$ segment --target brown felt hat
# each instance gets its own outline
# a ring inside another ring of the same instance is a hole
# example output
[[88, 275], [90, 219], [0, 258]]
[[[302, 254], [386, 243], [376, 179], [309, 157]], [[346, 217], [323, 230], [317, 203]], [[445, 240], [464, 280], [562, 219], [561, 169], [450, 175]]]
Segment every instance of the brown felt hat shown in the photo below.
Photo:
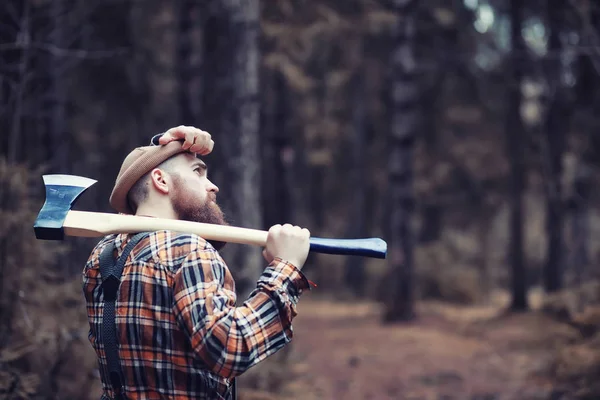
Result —
[[127, 155], [123, 162], [110, 197], [110, 205], [120, 213], [133, 214], [133, 210], [129, 207], [127, 196], [132, 186], [143, 176], [154, 168], [174, 155], [187, 151], [183, 149], [181, 141], [174, 141], [164, 145], [139, 147], [135, 149]]

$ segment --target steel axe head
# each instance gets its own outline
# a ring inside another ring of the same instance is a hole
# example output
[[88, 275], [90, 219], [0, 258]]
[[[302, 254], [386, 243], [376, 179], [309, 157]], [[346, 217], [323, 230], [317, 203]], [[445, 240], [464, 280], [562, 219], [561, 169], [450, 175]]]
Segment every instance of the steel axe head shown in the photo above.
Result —
[[46, 200], [38, 215], [34, 224], [34, 230], [37, 239], [48, 240], [63, 240], [64, 236], [63, 225], [66, 217], [72, 206], [80, 195], [88, 188], [98, 181], [89, 178], [71, 175], [65, 175], [55, 174], [53, 175], [44, 175], [43, 179], [46, 191]]

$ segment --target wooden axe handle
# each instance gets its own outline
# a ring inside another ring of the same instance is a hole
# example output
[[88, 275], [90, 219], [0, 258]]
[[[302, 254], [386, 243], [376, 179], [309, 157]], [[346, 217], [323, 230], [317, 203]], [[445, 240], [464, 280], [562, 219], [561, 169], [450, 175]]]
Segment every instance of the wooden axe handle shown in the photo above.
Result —
[[196, 234], [205, 239], [227, 242], [261, 246], [265, 247], [268, 232], [260, 230], [229, 226], [201, 223], [179, 220], [118, 214], [78, 211], [70, 210], [63, 224], [64, 233], [69, 236], [88, 237], [99, 237], [116, 233], [132, 233], [149, 231], [170, 230], [179, 232]]

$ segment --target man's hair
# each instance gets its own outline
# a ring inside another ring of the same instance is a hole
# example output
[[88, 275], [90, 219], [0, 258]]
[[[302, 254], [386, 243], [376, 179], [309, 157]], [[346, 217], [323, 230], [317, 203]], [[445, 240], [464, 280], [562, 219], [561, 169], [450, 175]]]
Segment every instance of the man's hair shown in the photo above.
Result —
[[[132, 186], [127, 195], [127, 200], [130, 208], [135, 213], [140, 204], [147, 200], [149, 194], [150, 176], [151, 170], [145, 174]], [[173, 162], [174, 156], [159, 164], [156, 168], [171, 174], [176, 173], [176, 169]]]
[[131, 209], [135, 213], [139, 205], [147, 199], [149, 192], [149, 172], [141, 177], [131, 188], [127, 195], [128, 204]]

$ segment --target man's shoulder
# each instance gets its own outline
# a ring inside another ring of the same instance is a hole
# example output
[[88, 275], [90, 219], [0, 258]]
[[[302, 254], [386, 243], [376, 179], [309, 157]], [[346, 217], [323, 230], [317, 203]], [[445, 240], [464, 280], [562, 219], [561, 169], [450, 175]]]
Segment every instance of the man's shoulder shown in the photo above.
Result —
[[88, 262], [91, 261], [94, 257], [98, 257], [100, 253], [105, 247], [107, 245], [111, 243], [116, 239], [117, 235], [116, 234], [112, 234], [110, 235], [105, 236], [100, 240], [99, 240], [92, 250], [89, 257]]
[[113, 234], [104, 237], [96, 244], [90, 253], [83, 270], [85, 275], [89, 270], [98, 269], [99, 267], [99, 261], [100, 255], [103, 250], [106, 246], [114, 241], [117, 235]]
[[214, 247], [206, 240], [198, 235], [191, 233], [186, 233], [167, 230], [161, 230], [150, 233], [150, 245], [158, 262], [163, 263], [181, 263], [189, 254], [197, 252], [209, 252], [214, 251]]
[[[144, 239], [138, 244], [137, 249], [133, 251], [138, 261], [160, 264], [170, 269], [175, 269], [191, 254], [203, 253], [208, 256], [216, 254], [216, 250], [208, 241], [196, 234], [179, 232], [167, 230], [151, 231], [148, 237]], [[89, 256], [85, 269], [98, 267], [100, 254], [106, 245], [114, 242], [117, 248], [123, 248], [129, 235], [122, 234], [105, 236], [97, 243]]]

